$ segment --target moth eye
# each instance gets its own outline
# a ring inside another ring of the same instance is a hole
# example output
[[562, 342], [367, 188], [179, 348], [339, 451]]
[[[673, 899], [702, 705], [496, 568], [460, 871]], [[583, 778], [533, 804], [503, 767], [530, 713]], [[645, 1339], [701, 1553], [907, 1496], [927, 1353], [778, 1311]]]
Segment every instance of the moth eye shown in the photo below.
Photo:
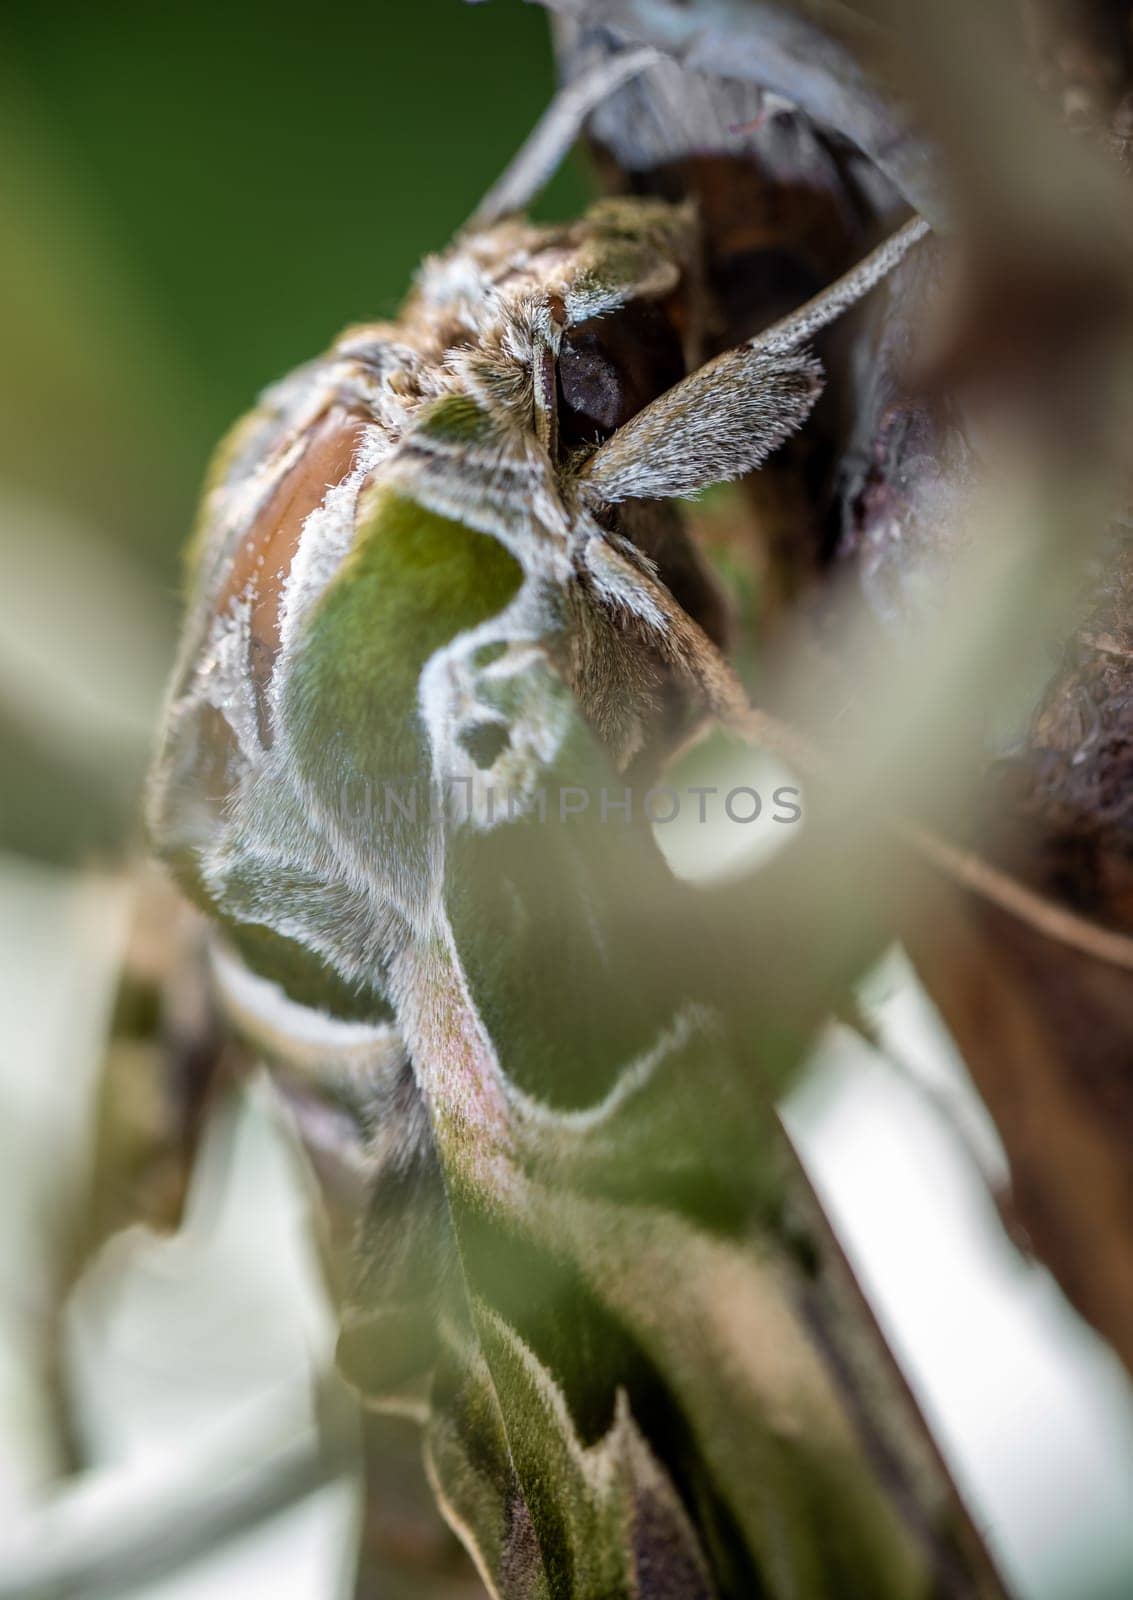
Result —
[[560, 443], [567, 448], [600, 441], [610, 436], [648, 403], [686, 375], [679, 333], [662, 305], [651, 301], [639, 301], [613, 312], [580, 323], [563, 333], [557, 368], [559, 432]]
[[488, 770], [510, 744], [510, 736], [505, 725], [493, 722], [485, 722], [469, 725], [458, 734], [458, 742], [479, 770]]

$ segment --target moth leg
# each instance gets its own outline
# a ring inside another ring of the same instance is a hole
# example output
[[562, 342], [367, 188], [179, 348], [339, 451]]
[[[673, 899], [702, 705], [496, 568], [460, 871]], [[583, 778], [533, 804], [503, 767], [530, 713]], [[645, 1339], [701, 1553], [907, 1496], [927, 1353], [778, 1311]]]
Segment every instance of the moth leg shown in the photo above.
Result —
[[523, 145], [465, 224], [463, 232], [487, 228], [506, 215], [524, 210], [550, 179], [580, 135], [591, 112], [625, 82], [661, 59], [660, 52], [650, 46], [630, 48], [602, 61], [559, 90]]
[[771, 353], [795, 350], [818, 331], [834, 321], [868, 293], [897, 266], [907, 253], [931, 231], [931, 225], [919, 215], [912, 218], [878, 245], [857, 264], [811, 299], [750, 340], [749, 347]]
[[586, 462], [579, 475], [579, 486], [587, 497], [606, 504], [633, 498], [662, 498], [692, 494], [710, 485], [739, 477], [754, 469], [806, 420], [822, 389], [822, 371], [817, 359], [803, 347], [813, 334], [836, 319], [880, 282], [929, 230], [929, 224], [916, 216], [825, 290], [751, 340], [719, 356], [659, 396], [614, 433]]

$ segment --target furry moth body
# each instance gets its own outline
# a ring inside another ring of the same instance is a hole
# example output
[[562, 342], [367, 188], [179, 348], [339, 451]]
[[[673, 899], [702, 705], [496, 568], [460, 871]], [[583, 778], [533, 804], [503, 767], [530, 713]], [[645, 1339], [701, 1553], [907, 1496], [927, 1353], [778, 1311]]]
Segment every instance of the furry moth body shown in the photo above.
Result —
[[[151, 835], [190, 893], [223, 922], [257, 970], [285, 961], [304, 994], [383, 996], [389, 960], [409, 931], [426, 928], [435, 898], [439, 843], [418, 825], [357, 839], [345, 811], [390, 779], [479, 783], [486, 769], [529, 800], [555, 741], [555, 719], [519, 687], [535, 660], [568, 693], [620, 772], [649, 752], [658, 758], [695, 717], [736, 711], [743, 695], [720, 653], [719, 609], [710, 578], [667, 500], [751, 470], [805, 420], [821, 389], [821, 371], [802, 341], [875, 282], [925, 230], [914, 222], [814, 304], [748, 344], [696, 369], [696, 220], [689, 208], [626, 199], [598, 202], [578, 223], [542, 228], [511, 218], [462, 236], [447, 254], [428, 260], [397, 323], [349, 328], [328, 353], [273, 388], [221, 446], [206, 491], [192, 559], [194, 592], [150, 793]], [[475, 728], [496, 728], [501, 753], [488, 769], [470, 751]], [[389, 668], [363, 685], [353, 626], [361, 628], [369, 661]], [[378, 582], [383, 586], [372, 618], [351, 591]], [[509, 722], [496, 704], [505, 686], [525, 713]], [[440, 582], [432, 608], [420, 604], [428, 579]], [[383, 723], [396, 729], [385, 753], [375, 746]]]
[[[657, 1210], [675, 1183], [690, 1209], [743, 1236], [775, 1202], [772, 1177], [751, 1173], [750, 1142], [768, 1116], [728, 1066], [719, 1021], [684, 985], [677, 952], [656, 954], [656, 930], [690, 914], [641, 829], [542, 830], [540, 800], [548, 783], [644, 782], [702, 718], [742, 716], [745, 696], [722, 654], [721, 602], [671, 500], [753, 469], [809, 416], [822, 380], [804, 341], [876, 283], [926, 230], [915, 220], [799, 313], [706, 365], [699, 365], [699, 231], [692, 207], [638, 199], [605, 199], [568, 224], [539, 227], [515, 215], [598, 96], [652, 58], [636, 51], [566, 96], [448, 251], [426, 261], [397, 321], [349, 328], [324, 355], [275, 386], [221, 446], [206, 489], [192, 556], [192, 597], [148, 798], [154, 846], [218, 928], [217, 980], [234, 1024], [276, 1061], [300, 1109], [314, 1088], [344, 1112], [357, 1147], [344, 1158], [366, 1175], [357, 1269], [344, 1311], [343, 1366], [371, 1400], [427, 1399], [429, 1468], [440, 1499], [495, 1595], [602, 1597], [756, 1592], [811, 1594], [815, 1523], [781, 1524], [764, 1490], [725, 1495], [726, 1460], [672, 1466], [633, 1409], [642, 1362], [671, 1377], [677, 1409], [717, 1404], [691, 1363], [698, 1334], [656, 1328], [635, 1298], [636, 1275], [685, 1250], [690, 1285], [728, 1281], [756, 1307], [764, 1269]], [[862, 1560], [871, 1595], [917, 1593], [903, 1538], [850, 1475], [837, 1480], [837, 1504], [870, 1535], [831, 1542], [829, 1561]], [[755, 1392], [734, 1411], [742, 1435], [766, 1426]], [[522, 1290], [499, 1266], [514, 1255], [524, 1261]], [[468, 804], [455, 820], [443, 801], [458, 785]], [[793, 1480], [785, 1497], [798, 1510], [813, 1489]], [[727, 1329], [710, 1360], [729, 1371]], [[836, 1424], [832, 1460], [850, 1449]], [[628, 1233], [615, 1207], [634, 1201]]]

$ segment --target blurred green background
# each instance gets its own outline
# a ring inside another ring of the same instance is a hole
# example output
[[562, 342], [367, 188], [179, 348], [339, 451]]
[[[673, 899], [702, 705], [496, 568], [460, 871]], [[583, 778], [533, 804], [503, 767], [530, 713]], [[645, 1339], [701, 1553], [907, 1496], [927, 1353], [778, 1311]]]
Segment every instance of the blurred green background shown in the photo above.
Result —
[[[298, 5], [196, 3], [157, 7], [130, 0], [84, 4], [4, 0], [0, 21], [0, 550], [9, 579], [0, 598], [0, 848], [68, 862], [114, 853], [136, 827], [138, 787], [176, 631], [180, 548], [211, 446], [265, 384], [319, 351], [345, 322], [394, 313], [420, 255], [443, 244], [497, 174], [546, 103], [554, 77], [545, 12], [520, 0]], [[541, 209], [564, 215], [581, 200], [584, 180], [579, 167], [560, 176]]]

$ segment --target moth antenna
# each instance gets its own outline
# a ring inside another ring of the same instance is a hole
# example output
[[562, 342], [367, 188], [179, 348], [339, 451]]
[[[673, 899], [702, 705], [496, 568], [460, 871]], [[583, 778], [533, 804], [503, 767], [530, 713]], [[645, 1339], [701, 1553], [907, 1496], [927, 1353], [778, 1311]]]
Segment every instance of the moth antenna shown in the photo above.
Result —
[[895, 268], [912, 247], [931, 231], [930, 224], [921, 216], [915, 216], [886, 238], [858, 263], [800, 307], [748, 341], [749, 347], [773, 353], [790, 351], [808, 340], [819, 330], [835, 320], [865, 295]]
[[735, 479], [755, 469], [807, 419], [822, 389], [822, 370], [805, 346], [808, 339], [870, 291], [929, 230], [929, 224], [917, 216], [885, 240], [852, 269], [805, 304], [748, 341], [715, 358], [654, 399], [613, 434], [583, 465], [578, 486], [589, 499], [611, 503], [633, 498], [661, 498], [691, 495], [710, 485]]
[[558, 91], [518, 152], [463, 226], [462, 232], [488, 227], [506, 215], [524, 210], [554, 174], [582, 132], [589, 114], [620, 86], [662, 58], [660, 52], [651, 46], [631, 48], [604, 59]]

